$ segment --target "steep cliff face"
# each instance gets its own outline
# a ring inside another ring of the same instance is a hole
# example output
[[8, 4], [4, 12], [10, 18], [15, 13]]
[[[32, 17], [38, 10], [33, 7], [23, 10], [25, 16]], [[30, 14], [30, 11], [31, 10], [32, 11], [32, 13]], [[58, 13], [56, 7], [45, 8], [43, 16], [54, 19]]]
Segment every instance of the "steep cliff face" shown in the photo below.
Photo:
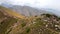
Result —
[[[60, 18], [52, 14], [42, 14], [38, 16], [32, 16], [28, 17], [28, 18], [13, 11], [12, 13], [12, 10], [2, 7], [0, 7], [0, 34], [60, 34]], [[19, 17], [18, 18], [18, 16], [19, 16]]]

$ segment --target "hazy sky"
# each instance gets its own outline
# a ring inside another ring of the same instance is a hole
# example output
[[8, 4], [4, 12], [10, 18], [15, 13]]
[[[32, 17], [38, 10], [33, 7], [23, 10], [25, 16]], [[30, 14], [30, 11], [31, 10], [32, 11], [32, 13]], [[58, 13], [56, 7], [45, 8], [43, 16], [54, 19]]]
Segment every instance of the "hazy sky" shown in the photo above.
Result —
[[54, 9], [59, 11], [59, 12], [56, 13], [60, 13], [60, 5], [60, 0], [2, 0], [4, 1], [0, 0], [0, 5], [2, 2], [6, 2], [10, 4], [17, 5], [23, 5], [21, 6], [25, 5], [33, 7], [44, 8], [49, 8]]
[[2, 0], [4, 1], [0, 0], [0, 4], [2, 2], [7, 2], [11, 4], [18, 5], [26, 5], [34, 7], [40, 7], [38, 8], [42, 7], [42, 8], [46, 7], [49, 8], [47, 7], [55, 9], [60, 10], [60, 0]]

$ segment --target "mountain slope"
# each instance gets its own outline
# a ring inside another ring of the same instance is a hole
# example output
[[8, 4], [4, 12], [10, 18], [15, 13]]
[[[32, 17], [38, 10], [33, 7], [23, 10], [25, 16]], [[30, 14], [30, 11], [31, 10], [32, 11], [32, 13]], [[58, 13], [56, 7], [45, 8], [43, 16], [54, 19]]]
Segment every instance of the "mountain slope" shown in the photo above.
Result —
[[[60, 34], [60, 18], [52, 14], [42, 14], [38, 16], [31, 16], [26, 19], [25, 17], [18, 14], [14, 12], [11, 12], [13, 11], [4, 7], [0, 7], [0, 34]], [[19, 16], [21, 17], [18, 17]]]
[[32, 19], [28, 21], [26, 20], [21, 20], [17, 23], [21, 23], [19, 24], [15, 27], [14, 27], [12, 31], [11, 30], [9, 34], [60, 34], [60, 18], [56, 17], [58, 16], [47, 14], [42, 14], [41, 16], [37, 16], [36, 18], [36, 15], [33, 19], [32, 17], [29, 19]]
[[8, 7], [11, 9], [23, 15], [28, 16], [32, 16], [39, 15], [45, 13], [49, 13], [53, 14], [54, 13], [43, 10], [34, 8], [28, 6], [24, 6], [14, 5], [12, 7]]
[[5, 15], [3, 9], [2, 11], [0, 7], [0, 34], [5, 34], [5, 33], [11, 26], [12, 25], [15, 23], [16, 23], [17, 19], [14, 18], [8, 15]]
[[24, 19], [26, 17], [24, 16], [19, 14], [13, 11], [8, 8], [2, 7], [1, 5], [0, 10], [4, 10], [2, 11], [8, 14], [6, 15], [11, 15], [11, 16], [20, 18]]
[[[27, 19], [26, 18], [26, 17], [17, 13], [13, 11], [8, 8], [6, 8], [2, 6], [0, 6], [0, 34], [9, 34], [9, 32], [13, 29], [11, 28], [15, 27], [15, 23], [17, 25], [21, 23], [17, 23], [18, 21], [23, 20]], [[22, 22], [23, 21], [21, 21], [21, 22]]]

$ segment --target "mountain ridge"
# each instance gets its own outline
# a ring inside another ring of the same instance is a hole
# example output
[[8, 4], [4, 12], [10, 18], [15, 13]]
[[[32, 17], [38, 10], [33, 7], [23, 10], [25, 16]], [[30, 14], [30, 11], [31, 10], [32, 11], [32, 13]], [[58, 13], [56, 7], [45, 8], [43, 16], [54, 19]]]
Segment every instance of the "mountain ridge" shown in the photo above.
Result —
[[24, 16], [19, 14], [8, 8], [2, 7], [1, 5], [0, 10], [4, 10], [2, 11], [8, 14], [6, 15], [11, 15], [11, 16], [20, 18], [24, 19], [26, 17]]
[[53, 13], [53, 12], [41, 9], [33, 8], [34, 7], [24, 6], [15, 5], [9, 8], [25, 16], [33, 16], [37, 15], [38, 16], [45, 13], [54, 14], [56, 13]]

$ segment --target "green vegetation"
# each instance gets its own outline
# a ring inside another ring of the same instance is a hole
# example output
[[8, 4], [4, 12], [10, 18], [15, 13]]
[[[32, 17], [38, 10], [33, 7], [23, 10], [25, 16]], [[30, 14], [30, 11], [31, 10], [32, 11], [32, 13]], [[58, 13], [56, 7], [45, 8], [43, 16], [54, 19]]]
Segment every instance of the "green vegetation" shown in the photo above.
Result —
[[4, 18], [5, 17], [3, 13], [0, 11], [0, 18]]
[[[49, 26], [48, 27], [45, 26], [48, 24], [49, 22], [42, 21], [42, 19], [39, 18], [36, 18], [36, 20], [35, 20], [36, 23], [35, 24], [32, 24], [32, 26], [31, 26], [32, 29], [31, 31], [32, 33], [29, 34], [58, 34], [58, 31], [55, 31], [55, 29], [51, 29], [55, 27], [50, 26], [50, 28], [48, 28]], [[54, 24], [51, 24], [51, 25], [54, 25]], [[50, 25], [50, 24], [49, 24]], [[51, 28], [52, 27], [52, 28]]]
[[[3, 10], [0, 10], [0, 34], [5, 34], [5, 33], [13, 24], [17, 22], [17, 19], [14, 18], [9, 16], [3, 15], [5, 14], [1, 11]], [[10, 32], [10, 31], [9, 30], [9, 32]]]
[[9, 34], [12, 30], [12, 27], [10, 30], [5, 33], [5, 34]]
[[0, 29], [0, 33], [2, 34], [6, 32], [9, 27], [10, 27], [15, 23], [16, 23], [17, 20], [13, 18], [9, 18], [1, 22]]
[[50, 14], [46, 14], [47, 17], [51, 17], [51, 15]]
[[26, 33], [29, 33], [30, 32], [30, 28], [28, 26], [26, 29]]
[[26, 26], [26, 23], [22, 22], [21, 26], [23, 27]]

